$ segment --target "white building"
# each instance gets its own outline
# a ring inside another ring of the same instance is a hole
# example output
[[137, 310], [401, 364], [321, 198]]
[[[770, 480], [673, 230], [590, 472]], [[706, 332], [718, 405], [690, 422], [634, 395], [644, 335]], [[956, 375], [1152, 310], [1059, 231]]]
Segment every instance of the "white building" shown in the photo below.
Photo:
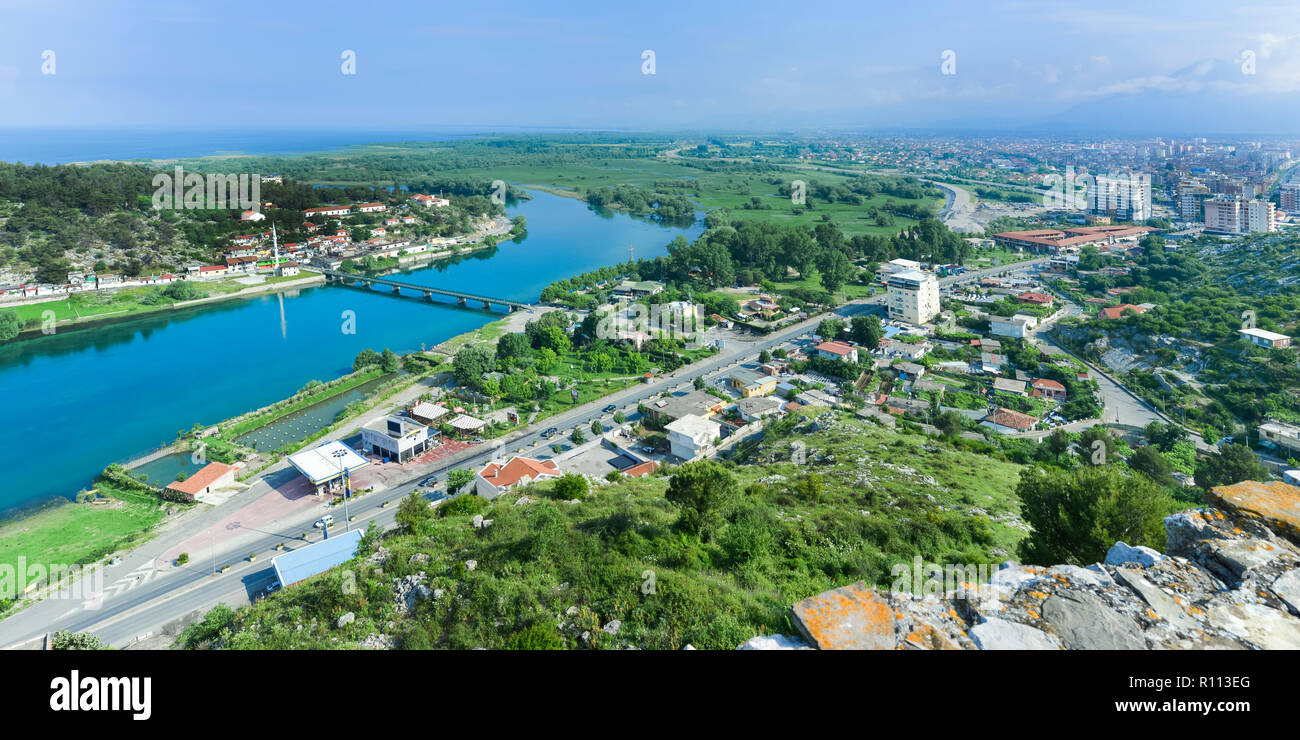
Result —
[[1026, 314], [1016, 314], [1010, 317], [989, 316], [990, 328], [989, 333], [998, 336], [1024, 338], [1037, 324], [1037, 317]]
[[933, 274], [910, 270], [896, 273], [890, 276], [887, 281], [888, 291], [887, 302], [890, 320], [899, 320], [918, 325], [927, 323], [939, 314], [940, 300], [937, 279]]
[[1269, 442], [1292, 453], [1300, 453], [1300, 426], [1276, 421], [1268, 421], [1257, 428], [1259, 440]]
[[411, 200], [426, 207], [443, 207], [449, 205], [450, 201], [444, 198], [429, 195], [417, 194], [412, 196]]
[[894, 259], [880, 266], [876, 274], [876, 278], [877, 282], [883, 283], [887, 282], [888, 278], [893, 275], [901, 272], [912, 271], [921, 272], [921, 264], [915, 261], [902, 259]]
[[1244, 198], [1239, 196], [1220, 196], [1204, 200], [1204, 227], [1206, 231], [1225, 234], [1240, 234], [1277, 231], [1277, 227], [1275, 207], [1271, 202]]
[[1279, 348], [1284, 349], [1290, 347], [1291, 343], [1291, 337], [1278, 333], [1256, 328], [1251, 328], [1247, 329], [1240, 329], [1238, 333], [1255, 345], [1267, 348]]
[[1152, 201], [1150, 176], [1146, 174], [1131, 173], [1117, 177], [1100, 175], [1093, 177], [1094, 186], [1088, 191], [1088, 208], [1091, 213], [1132, 221], [1142, 221], [1151, 218], [1151, 207]]
[[432, 439], [428, 427], [397, 416], [390, 416], [364, 425], [361, 430], [362, 436], [362, 448], [378, 456], [394, 459], [400, 463], [404, 463], [431, 448]]
[[718, 423], [692, 414], [681, 417], [665, 426], [672, 454], [686, 461], [710, 455], [714, 450], [714, 440], [721, 436], [721, 427]]

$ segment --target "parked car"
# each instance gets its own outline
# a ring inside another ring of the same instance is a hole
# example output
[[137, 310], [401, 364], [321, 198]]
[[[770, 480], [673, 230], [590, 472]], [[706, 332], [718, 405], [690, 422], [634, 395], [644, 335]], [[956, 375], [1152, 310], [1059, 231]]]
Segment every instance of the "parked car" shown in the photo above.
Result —
[[265, 593], [269, 594], [278, 591], [281, 587], [280, 581], [274, 581], [267, 585], [265, 589]]

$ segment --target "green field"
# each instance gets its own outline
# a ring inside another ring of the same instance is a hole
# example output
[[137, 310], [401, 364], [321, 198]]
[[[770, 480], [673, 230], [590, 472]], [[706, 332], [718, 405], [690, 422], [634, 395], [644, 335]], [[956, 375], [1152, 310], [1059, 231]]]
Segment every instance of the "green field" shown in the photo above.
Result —
[[59, 564], [74, 564], [96, 560], [129, 544], [138, 544], [152, 527], [162, 520], [165, 514], [159, 500], [154, 496], [137, 492], [122, 491], [100, 484], [96, 489], [106, 498], [104, 503], [67, 503], [0, 525], [0, 564], [15, 565], [18, 557], [25, 557], [28, 563]]

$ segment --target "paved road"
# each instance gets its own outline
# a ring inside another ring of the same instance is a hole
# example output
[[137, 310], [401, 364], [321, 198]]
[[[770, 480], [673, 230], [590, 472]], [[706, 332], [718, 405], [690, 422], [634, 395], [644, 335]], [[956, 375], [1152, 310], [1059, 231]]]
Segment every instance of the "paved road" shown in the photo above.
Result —
[[[42, 600], [0, 623], [0, 646], [18, 646], [53, 630], [92, 631], [109, 645], [124, 646], [187, 615], [222, 602], [238, 605], [258, 596], [273, 577], [269, 563], [276, 545], [301, 546], [301, 531], [319, 532], [310, 525], [321, 513], [313, 509], [273, 531], [260, 532], [251, 540], [240, 540], [237, 554], [227, 553], [179, 568], [155, 571], [153, 563], [163, 545], [152, 542], [107, 571], [107, 595], [99, 602], [58, 598]], [[525, 454], [552, 444], [539, 435], [542, 430], [553, 425], [562, 430], [588, 426], [597, 418], [613, 423], [603, 408], [612, 403], [626, 412], [635, 409], [638, 403], [667, 390], [689, 390], [695, 376], [725, 371], [752, 356], [814, 330], [824, 316], [819, 316], [751, 341], [729, 343], [722, 353], [676, 371], [676, 377], [662, 377], [649, 384], [637, 385], [544, 420], [492, 444], [484, 444], [478, 453], [434, 470], [442, 480], [450, 468], [479, 467], [498, 456], [523, 448]], [[364, 528], [371, 519], [386, 527], [393, 527], [397, 501], [409, 494], [429, 472], [381, 492], [352, 500], [348, 512], [357, 519], [350, 526]], [[205, 511], [182, 533], [168, 538], [166, 545], [192, 535], [194, 526], [209, 525], [250, 501], [236, 496], [224, 504]], [[834, 313], [847, 318], [871, 310], [869, 303], [860, 301], [837, 308]], [[213, 572], [213, 564], [232, 563], [228, 573]], [[334, 531], [341, 531], [348, 525], [340, 515]], [[251, 551], [260, 554], [254, 563], [245, 558]], [[125, 582], [119, 591], [112, 584]]]

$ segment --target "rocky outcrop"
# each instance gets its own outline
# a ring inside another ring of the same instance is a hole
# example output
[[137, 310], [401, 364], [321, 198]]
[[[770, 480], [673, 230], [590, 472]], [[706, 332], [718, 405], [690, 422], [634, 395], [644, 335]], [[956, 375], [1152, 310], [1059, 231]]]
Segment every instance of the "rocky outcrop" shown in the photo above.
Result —
[[1279, 483], [1246, 482], [1214, 489], [1208, 499], [1213, 505], [1166, 517], [1166, 553], [1116, 542], [1103, 563], [1044, 567], [1004, 563], [984, 585], [944, 589], [941, 596], [889, 591], [857, 583], [828, 591], [795, 604], [790, 611], [805, 643], [823, 649], [1124, 649], [1300, 649], [1300, 488]]

